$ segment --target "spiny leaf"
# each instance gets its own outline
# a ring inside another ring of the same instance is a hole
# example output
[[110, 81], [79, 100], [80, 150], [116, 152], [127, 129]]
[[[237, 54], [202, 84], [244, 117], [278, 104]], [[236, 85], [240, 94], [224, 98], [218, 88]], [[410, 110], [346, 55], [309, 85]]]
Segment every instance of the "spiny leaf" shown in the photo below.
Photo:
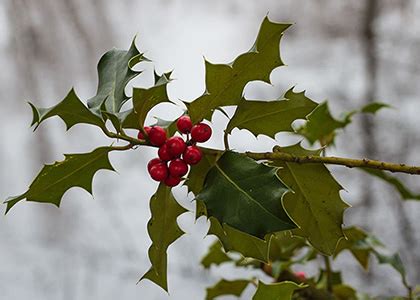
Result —
[[69, 189], [73, 187], [80, 187], [92, 194], [92, 181], [94, 176], [97, 171], [102, 169], [109, 170], [114, 170], [109, 160], [108, 155], [110, 151], [115, 150], [111, 147], [100, 147], [89, 153], [77, 154], [65, 154], [65, 160], [49, 165], [45, 165], [24, 194], [14, 197], [8, 198], [5, 202], [7, 205], [6, 213], [19, 201], [24, 199], [31, 201], [49, 203], [59, 206], [63, 195]]
[[148, 223], [148, 232], [153, 244], [149, 247], [149, 258], [152, 265], [148, 272], [142, 276], [140, 280], [144, 279], [148, 279], [161, 287], [166, 291], [168, 291], [167, 282], [167, 250], [170, 245], [181, 236], [183, 235], [183, 231], [179, 227], [177, 223], [177, 218], [187, 210], [179, 205], [172, 195], [171, 188], [164, 185], [165, 184], [160, 184], [157, 191], [150, 200], [151, 218]]
[[315, 143], [316, 141], [320, 141], [321, 145], [333, 144], [337, 129], [343, 129], [350, 124], [354, 115], [360, 113], [367, 113], [374, 114], [381, 109], [391, 107], [388, 105], [383, 103], [375, 102], [370, 103], [357, 110], [345, 113], [343, 118], [340, 120], [335, 119], [331, 114], [328, 107], [328, 103], [324, 102], [317, 107], [308, 117], [308, 122], [303, 126], [297, 130], [299, 134], [303, 135], [311, 144]]
[[191, 166], [191, 170], [187, 179], [184, 184], [188, 187], [188, 190], [196, 195], [200, 193], [204, 185], [204, 182], [207, 174], [224, 152], [218, 150], [203, 148], [201, 148], [203, 153], [202, 160], [196, 165]]
[[256, 292], [251, 300], [268, 300], [266, 299], [275, 300], [288, 300], [292, 299], [292, 296], [295, 290], [302, 288], [303, 286], [290, 281], [286, 281], [278, 283], [266, 284], [260, 281], [259, 280], [258, 285]]
[[71, 89], [67, 96], [59, 103], [53, 107], [47, 108], [39, 108], [31, 103], [29, 103], [32, 109], [33, 114], [33, 118], [31, 126], [36, 125], [34, 131], [45, 120], [49, 118], [54, 116], [58, 116], [65, 122], [67, 130], [76, 124], [82, 123], [95, 125], [102, 128], [105, 127], [105, 123], [103, 119], [99, 116], [95, 114], [91, 111], [84, 105], [76, 94], [74, 90], [75, 89]]
[[[278, 161], [274, 161], [275, 165], [281, 167], [278, 174], [282, 181], [294, 191], [294, 193], [287, 193], [284, 198], [283, 204], [287, 212], [299, 227], [292, 232], [299, 236], [306, 237], [311, 244], [318, 250], [323, 253], [329, 255], [333, 254], [338, 241], [344, 237], [342, 229], [343, 217], [344, 210], [349, 206], [340, 198], [339, 192], [342, 188], [336, 181], [326, 167], [321, 164], [301, 164]], [[307, 150], [302, 148], [297, 144], [292, 146], [279, 148], [275, 147], [275, 151], [280, 151], [296, 155], [317, 155], [319, 152]]]
[[196, 198], [204, 202], [206, 206], [208, 216], [215, 216], [222, 224], [225, 223], [239, 230], [250, 234], [262, 238], [268, 233], [295, 228], [295, 226], [289, 217], [285, 212], [282, 205], [282, 197], [289, 189], [277, 178], [276, 173], [277, 169], [258, 163], [244, 155], [239, 154], [231, 151], [227, 151], [222, 156], [209, 171], [206, 178], [203, 190], [198, 194]]
[[249, 280], [236, 280], [230, 281], [223, 279], [217, 283], [213, 286], [206, 289], [206, 300], [211, 300], [219, 296], [226, 295], [231, 295], [239, 297], [248, 285], [249, 284]]
[[223, 250], [222, 245], [219, 240], [216, 240], [209, 248], [207, 254], [203, 257], [201, 261], [201, 266], [202, 264], [204, 268], [208, 269], [212, 264], [216, 265], [219, 265], [225, 262], [233, 261], [232, 260]]
[[234, 251], [240, 253], [242, 256], [256, 259], [262, 262], [268, 262], [269, 248], [269, 241], [260, 239], [256, 237], [236, 229], [226, 224], [221, 224], [215, 217], [210, 217], [210, 227], [207, 235], [214, 235], [218, 237], [224, 248], [225, 252]]
[[221, 106], [236, 105], [241, 101], [244, 87], [248, 82], [258, 80], [270, 83], [270, 75], [273, 69], [283, 65], [280, 55], [279, 44], [284, 31], [291, 25], [289, 24], [279, 24], [271, 22], [266, 16], [261, 26], [256, 40], [252, 48], [247, 52], [239, 56], [231, 64], [213, 64], [207, 61], [205, 62], [206, 70], [206, 90], [204, 94], [192, 102], [186, 104], [193, 123], [206, 119], [210, 120], [212, 114], [215, 109]]
[[364, 269], [368, 269], [369, 262], [369, 258], [372, 248], [365, 243], [365, 241], [369, 236], [361, 229], [356, 227], [350, 227], [343, 230], [346, 238], [341, 240], [338, 244], [336, 250], [334, 254], [334, 258], [338, 256], [342, 251], [347, 250], [351, 252], [354, 257]]
[[159, 81], [152, 87], [148, 89], [140, 88], [133, 88], [133, 103], [134, 109], [137, 119], [139, 126], [144, 126], [144, 121], [146, 118], [147, 114], [150, 110], [152, 108], [158, 104], [164, 102], [168, 102], [169, 100], [167, 93], [167, 85], [170, 81], [170, 78], [167, 78], [165, 74], [163, 74]]
[[234, 115], [230, 121], [226, 130], [230, 133], [235, 127], [241, 129], [247, 129], [255, 135], [263, 134], [274, 138], [275, 134], [282, 131], [293, 131], [291, 124], [298, 119], [304, 119], [317, 105], [317, 104], [305, 96], [304, 92], [298, 93], [293, 92], [293, 89], [289, 89], [286, 93], [283, 100], [267, 101], [251, 101], [242, 99]]
[[141, 61], [149, 61], [138, 50], [135, 45], [135, 41], [134, 39], [128, 51], [124, 50], [114, 49], [107, 52], [103, 55], [98, 64], [98, 85], [97, 94], [88, 100], [88, 107], [90, 108], [98, 114], [100, 114], [100, 110], [115, 114], [118, 113], [123, 105], [129, 98], [125, 93], [125, 88], [129, 81], [141, 73], [140, 71], [134, 71], [132, 68]]
[[167, 85], [170, 81], [170, 77], [165, 77], [171, 73], [164, 73], [160, 78], [155, 84], [155, 85], [149, 88], [133, 88], [133, 104], [134, 108], [129, 109], [125, 111], [116, 113], [102, 112], [104, 114], [109, 118], [118, 132], [119, 132], [124, 128], [135, 129], [139, 129], [144, 126], [144, 122], [147, 115], [150, 110], [151, 109], [158, 104], [164, 102], [170, 102], [167, 93]]
[[411, 191], [398, 179], [396, 177], [389, 174], [381, 170], [373, 169], [364, 168], [360, 169], [371, 175], [381, 179], [386, 182], [393, 186], [404, 200], [420, 200], [420, 194], [416, 194]]
[[403, 284], [407, 287], [406, 273], [405, 268], [398, 253], [389, 254], [387, 249], [384, 246], [376, 237], [365, 232], [361, 229], [356, 227], [351, 227], [345, 230], [347, 240], [341, 240], [337, 247], [336, 257], [341, 252], [345, 250], [349, 250], [364, 268], [368, 268], [368, 260], [370, 255], [374, 255], [378, 260], [380, 264], [388, 264], [394, 268], [401, 276]]
[[297, 236], [293, 236], [290, 231], [282, 231], [280, 232], [274, 233], [270, 241], [270, 248], [269, 255], [271, 261], [277, 261], [281, 260], [286, 261], [291, 259], [296, 253], [298, 251], [307, 246], [305, 239]]

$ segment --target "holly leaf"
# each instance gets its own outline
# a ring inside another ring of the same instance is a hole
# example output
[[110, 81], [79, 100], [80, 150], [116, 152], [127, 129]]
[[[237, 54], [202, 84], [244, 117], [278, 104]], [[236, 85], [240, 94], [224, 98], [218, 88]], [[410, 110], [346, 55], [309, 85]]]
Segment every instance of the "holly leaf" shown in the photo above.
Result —
[[226, 252], [233, 251], [237, 252], [244, 257], [254, 258], [262, 262], [268, 262], [269, 248], [269, 241], [260, 239], [256, 237], [236, 229], [226, 224], [221, 224], [215, 217], [210, 217], [210, 227], [207, 235], [213, 235], [217, 236], [222, 244], [224, 249]]
[[216, 162], [222, 155], [223, 151], [212, 149], [204, 148], [200, 148], [202, 152], [202, 157], [201, 161], [197, 164], [192, 166], [188, 178], [184, 183], [188, 188], [188, 192], [193, 192], [196, 196], [200, 193], [204, 185], [204, 182], [208, 172], [214, 166]]
[[[339, 240], [344, 237], [342, 229], [343, 217], [344, 210], [349, 207], [341, 198], [339, 193], [342, 188], [336, 181], [326, 167], [322, 164], [301, 164], [279, 161], [274, 161], [274, 165], [282, 168], [277, 172], [281, 180], [295, 192], [284, 195], [283, 204], [285, 209], [292, 219], [299, 227], [293, 230], [294, 234], [299, 236], [306, 237], [311, 244], [319, 251], [327, 255], [332, 255]], [[318, 155], [320, 151], [312, 151], [304, 149], [298, 144], [287, 147], [275, 147], [275, 151], [280, 151], [296, 155]]]
[[61, 102], [54, 106], [49, 108], [40, 108], [31, 103], [28, 104], [32, 107], [33, 118], [31, 126], [35, 126], [34, 130], [36, 130], [42, 122], [51, 117], [58, 116], [63, 120], [66, 125], [66, 129], [69, 130], [73, 126], [80, 123], [89, 124], [97, 126], [101, 128], [105, 128], [105, 123], [103, 119], [99, 116], [95, 114], [86, 107], [81, 101], [73, 89], [72, 88], [67, 95]]
[[291, 300], [293, 295], [294, 291], [305, 286], [299, 285], [295, 283], [290, 281], [286, 281], [278, 283], [266, 284], [259, 280], [258, 285], [256, 292], [251, 300], [264, 300], [268, 299], [273, 300]]
[[416, 194], [414, 193], [407, 187], [396, 177], [389, 174], [381, 170], [364, 168], [361, 168], [361, 170], [386, 182], [393, 186], [404, 200], [420, 200], [420, 194]]
[[270, 241], [270, 252], [269, 250], [270, 261], [280, 261], [278, 260], [286, 261], [290, 260], [294, 256], [303, 248], [307, 246], [305, 239], [297, 236], [293, 236], [290, 231], [282, 231], [280, 232], [274, 233]]
[[299, 128], [297, 132], [302, 135], [312, 144], [319, 140], [322, 146], [323, 145], [333, 144], [337, 129], [343, 129], [352, 122], [352, 118], [355, 114], [362, 113], [367, 113], [374, 114], [381, 109], [391, 107], [388, 105], [383, 103], [375, 102], [370, 103], [357, 110], [345, 113], [343, 118], [338, 120], [331, 115], [327, 102], [323, 102], [307, 117], [308, 121], [305, 125]]
[[270, 83], [270, 75], [272, 70], [283, 65], [280, 55], [279, 43], [284, 31], [291, 25], [289, 24], [280, 24], [272, 22], [266, 17], [261, 26], [256, 40], [251, 49], [247, 52], [242, 54], [229, 64], [215, 64], [205, 61], [206, 75], [206, 90], [204, 94], [190, 103], [186, 103], [191, 118], [194, 124], [203, 119], [210, 120], [213, 111], [219, 107], [239, 104], [242, 98], [243, 90], [245, 86], [248, 82], [258, 80]]
[[97, 171], [102, 169], [114, 171], [108, 157], [109, 152], [115, 149], [112, 147], [100, 147], [89, 153], [77, 154], [65, 154], [65, 160], [49, 165], [45, 165], [36, 177], [26, 192], [16, 197], [10, 197], [3, 203], [7, 203], [6, 213], [18, 202], [24, 199], [28, 201], [40, 202], [53, 204], [59, 207], [62, 197], [67, 190], [73, 187], [80, 187], [92, 194], [92, 183], [94, 175]]
[[134, 71], [133, 67], [137, 64], [143, 61], [149, 61], [143, 54], [138, 51], [135, 44], [135, 40], [134, 39], [128, 52], [125, 50], [113, 49], [105, 53], [101, 58], [98, 64], [98, 85], [97, 94], [88, 100], [88, 107], [98, 114], [100, 114], [100, 110], [115, 114], [119, 112], [124, 103], [129, 99], [125, 92], [125, 88], [129, 81], [131, 80], [141, 73], [141, 71]]
[[203, 257], [201, 261], [201, 266], [202, 264], [204, 268], [209, 269], [212, 264], [217, 265], [219, 265], [225, 262], [228, 262], [233, 260], [225, 253], [219, 240], [216, 240], [209, 248], [207, 254]]
[[367, 269], [370, 256], [373, 255], [377, 258], [380, 264], [388, 264], [396, 270], [401, 275], [402, 281], [405, 286], [408, 286], [405, 268], [401, 259], [398, 253], [390, 253], [380, 241], [376, 237], [365, 232], [361, 229], [356, 227], [350, 227], [345, 230], [346, 240], [341, 240], [337, 247], [335, 257], [344, 250], [348, 250], [365, 269]]
[[222, 224], [225, 223], [239, 230], [255, 236], [263, 238], [268, 233], [295, 228], [294, 224], [284, 210], [282, 204], [282, 198], [289, 189], [280, 181], [276, 175], [277, 169], [258, 163], [244, 155], [230, 151], [226, 151], [209, 171], [205, 180], [204, 189], [195, 197], [204, 202], [206, 206], [208, 216], [213, 216], [219, 220]]
[[303, 94], [305, 92], [295, 93], [292, 88], [286, 92], [283, 100], [265, 101], [251, 101], [242, 99], [234, 115], [227, 126], [227, 132], [230, 133], [235, 127], [241, 129], [247, 129], [255, 135], [263, 134], [274, 138], [275, 134], [282, 131], [294, 131], [291, 125], [296, 119], [304, 119], [318, 105]]
[[155, 85], [149, 88], [133, 88], [133, 108], [129, 109], [125, 111], [116, 113], [102, 112], [105, 115], [110, 119], [114, 127], [119, 133], [123, 128], [134, 129], [139, 129], [144, 126], [145, 119], [149, 111], [158, 104], [164, 102], [170, 102], [167, 93], [167, 84], [172, 80], [168, 77], [171, 73], [164, 73], [155, 84]]
[[179, 205], [172, 195], [171, 188], [164, 185], [165, 184], [160, 184], [156, 192], [152, 197], [150, 201], [151, 217], [148, 223], [148, 232], [152, 242], [148, 254], [152, 265], [146, 274], [144, 274], [140, 280], [148, 279], [158, 285], [166, 291], [168, 291], [167, 282], [167, 248], [184, 233], [179, 227], [177, 223], [177, 218], [187, 210]]
[[356, 227], [350, 227], [343, 230], [346, 238], [341, 240], [338, 244], [336, 250], [334, 254], [334, 258], [338, 256], [341, 252], [347, 250], [351, 252], [354, 257], [365, 270], [369, 269], [368, 268], [369, 262], [369, 258], [372, 248], [364, 241], [368, 238], [368, 234], [361, 229]]
[[249, 284], [249, 280], [236, 280], [230, 281], [223, 279], [222, 279], [213, 286], [206, 289], [206, 300], [211, 300], [219, 296], [226, 295], [231, 295], [239, 297], [248, 285]]

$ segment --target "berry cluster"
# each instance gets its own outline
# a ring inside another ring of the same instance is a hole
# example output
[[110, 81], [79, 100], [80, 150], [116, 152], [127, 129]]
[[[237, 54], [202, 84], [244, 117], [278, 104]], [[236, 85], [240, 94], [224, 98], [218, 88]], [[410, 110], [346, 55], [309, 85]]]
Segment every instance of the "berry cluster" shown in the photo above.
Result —
[[[158, 153], [159, 157], [150, 160], [147, 167], [151, 178], [157, 181], [162, 182], [171, 187], [178, 185], [182, 177], [188, 173], [189, 165], [195, 165], [201, 160], [202, 156], [201, 150], [195, 144], [205, 142], [210, 138], [212, 132], [211, 127], [204, 123], [200, 123], [193, 125], [189, 116], [181, 116], [177, 121], [176, 125], [179, 132], [188, 136], [185, 142], [181, 136], [173, 136], [168, 139], [166, 130], [159, 126], [148, 127], [144, 127], [144, 131], [147, 133], [150, 144], [159, 148]], [[143, 133], [139, 131], [138, 139], [145, 139]]]

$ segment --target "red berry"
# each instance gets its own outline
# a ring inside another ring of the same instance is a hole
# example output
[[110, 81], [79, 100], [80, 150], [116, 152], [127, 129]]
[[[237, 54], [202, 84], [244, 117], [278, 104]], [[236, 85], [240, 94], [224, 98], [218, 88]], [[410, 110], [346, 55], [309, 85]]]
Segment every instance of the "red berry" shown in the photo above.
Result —
[[162, 160], [158, 158], [153, 158], [155, 159], [150, 160], [147, 166], [148, 171], [150, 172], [151, 167], [158, 164], [162, 164], [166, 163]]
[[150, 176], [156, 181], [164, 181], [168, 176], [168, 168], [165, 163], [160, 163], [151, 167], [149, 171]]
[[176, 177], [171, 175], [169, 175], [164, 182], [167, 186], [172, 187], [173, 187], [179, 184], [181, 180], [181, 178], [180, 177]]
[[177, 177], [181, 177], [188, 173], [188, 166], [182, 159], [178, 158], [173, 160], [172, 160], [169, 165], [169, 172], [171, 176]]
[[211, 137], [212, 131], [210, 126], [204, 123], [199, 123], [195, 125], [194, 125], [191, 130], [191, 137], [193, 141], [198, 142], [200, 143], [205, 142]]
[[159, 148], [158, 153], [159, 158], [164, 161], [168, 161], [171, 160], [172, 156], [170, 154], [168, 150], [169, 150], [167, 144], [168, 143], [165, 143]]
[[295, 272], [295, 275], [299, 280], [304, 281], [306, 280], [306, 276], [305, 272]]
[[[141, 140], [144, 140], [145, 138], [142, 132], [143, 131], [139, 131], [137, 138]], [[144, 129], [146, 132], [148, 136], [150, 133], [150, 131], [152, 127], [148, 126], [145, 126]]]
[[166, 145], [167, 145], [169, 154], [173, 157], [171, 158], [179, 157], [185, 151], [186, 145], [184, 141], [181, 137], [172, 137], [167, 140]]
[[186, 163], [190, 165], [194, 165], [198, 163], [201, 159], [202, 158], [202, 154], [199, 148], [195, 146], [188, 146], [184, 152], [183, 155], [183, 159], [185, 162]]
[[151, 128], [149, 135], [149, 139], [151, 144], [155, 146], [161, 146], [166, 142], [167, 136], [166, 130], [159, 126], [155, 126]]
[[186, 116], [182, 116], [178, 119], [176, 124], [179, 131], [180, 132], [184, 134], [186, 134], [190, 132], [193, 126], [193, 125], [189, 116], [185, 115]]

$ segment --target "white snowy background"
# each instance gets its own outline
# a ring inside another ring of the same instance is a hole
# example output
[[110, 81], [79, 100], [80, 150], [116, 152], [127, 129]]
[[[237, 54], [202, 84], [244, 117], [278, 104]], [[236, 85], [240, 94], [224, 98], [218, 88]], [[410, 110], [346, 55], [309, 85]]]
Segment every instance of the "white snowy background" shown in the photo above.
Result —
[[[62, 159], [62, 154], [89, 151], [99, 145], [110, 144], [94, 127], [76, 126], [66, 133], [64, 124], [58, 119], [47, 120], [34, 134], [30, 129], [31, 113], [27, 100], [39, 106], [51, 106], [64, 97], [73, 85], [82, 99], [90, 98], [96, 91], [96, 64], [103, 53], [113, 47], [127, 48], [136, 33], [138, 46], [154, 62], [143, 66], [147, 71], [132, 84], [151, 86], [153, 67], [160, 73], [172, 70], [175, 80], [168, 86], [171, 100], [192, 100], [204, 91], [204, 57], [213, 62], [229, 62], [252, 46], [261, 22], [267, 14], [274, 21], [295, 23], [287, 32], [281, 45], [282, 57], [288, 66], [277, 69], [271, 75], [273, 86], [255, 82], [248, 85], [244, 94], [249, 98], [275, 99], [293, 85], [317, 101], [329, 100], [334, 115], [359, 107], [372, 99], [387, 102], [395, 108], [381, 111], [374, 119], [375, 127], [369, 131], [359, 115], [339, 138], [331, 154], [355, 157], [370, 154], [374, 158], [420, 165], [418, 150], [420, 146], [420, 110], [418, 84], [420, 76], [420, 2], [412, 0], [377, 1], [289, 0], [230, 1], [164, 0], [149, 1], [129, 0], [1, 0], [0, 8], [0, 199], [23, 192], [43, 164]], [[150, 242], [145, 228], [150, 216], [148, 202], [157, 185], [145, 174], [146, 162], [156, 154], [150, 149], [111, 154], [112, 163], [119, 173], [100, 171], [94, 179], [94, 198], [77, 188], [65, 193], [61, 208], [35, 203], [20, 202], [7, 216], [0, 217], [0, 299], [105, 299], [204, 299], [205, 287], [216, 282], [222, 275], [230, 279], [243, 275], [229, 266], [204, 270], [198, 263], [213, 239], [205, 236], [208, 224], [202, 219], [195, 225], [192, 212], [181, 216], [178, 222], [187, 233], [170, 247], [168, 273], [170, 295], [148, 281], [136, 282], [149, 267], [147, 252]], [[343, 198], [353, 206], [345, 215], [345, 225], [358, 224], [371, 231], [394, 251], [399, 251], [407, 267], [410, 283], [420, 283], [420, 232], [418, 224], [420, 203], [400, 201], [396, 192], [383, 183], [371, 180], [359, 171], [336, 168], [330, 168], [348, 192], [342, 192]], [[333, 263], [333, 269], [342, 270], [344, 279], [359, 290], [376, 294], [403, 294], [404, 290], [395, 271], [373, 261], [371, 273], [362, 272], [346, 253]], [[237, 149], [267, 150], [276, 143], [284, 144], [287, 139], [279, 135], [276, 142], [267, 138], [255, 139], [249, 132], [236, 130], [230, 142]], [[215, 133], [208, 145], [218, 147], [222, 145], [220, 135], [225, 118], [217, 114], [214, 119]], [[177, 188], [175, 192], [180, 203], [192, 211], [194, 207], [184, 188]], [[174, 118], [181, 112], [162, 105], [151, 114]], [[420, 177], [400, 176], [408, 185], [418, 192]], [[373, 32], [374, 40], [372, 49], [366, 27]], [[250, 299], [251, 287], [241, 299]], [[365, 23], [373, 11], [373, 23]], [[377, 7], [372, 10], [367, 7], [374, 2]], [[370, 53], [376, 63], [372, 69]]]

